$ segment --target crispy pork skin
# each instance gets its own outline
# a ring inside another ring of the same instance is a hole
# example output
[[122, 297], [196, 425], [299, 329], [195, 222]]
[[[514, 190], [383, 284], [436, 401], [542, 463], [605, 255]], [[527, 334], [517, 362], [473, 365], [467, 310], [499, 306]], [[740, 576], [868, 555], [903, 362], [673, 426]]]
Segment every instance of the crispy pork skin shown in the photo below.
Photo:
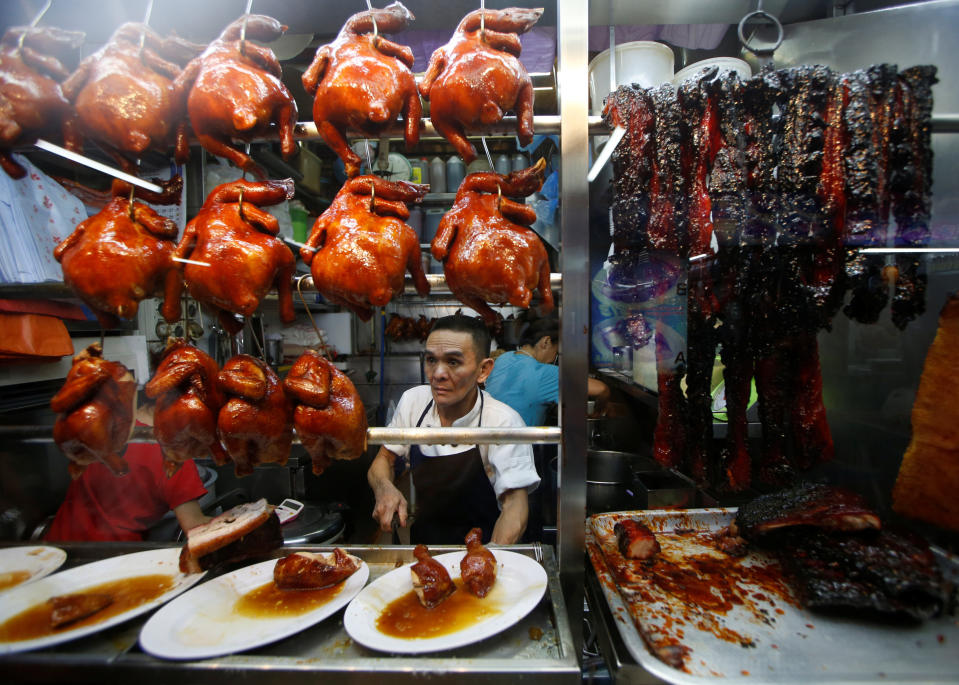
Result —
[[660, 551], [660, 546], [653, 533], [646, 525], [632, 519], [626, 519], [615, 524], [614, 529], [619, 549], [623, 556], [629, 559], [648, 560], [654, 558]]
[[735, 521], [740, 534], [747, 539], [751, 540], [777, 529], [802, 526], [844, 531], [851, 531], [881, 528], [880, 520], [877, 514], [869, 508], [864, 499], [856, 493], [841, 488], [820, 484], [804, 484], [797, 487], [760, 496], [740, 507]]
[[207, 523], [190, 529], [187, 534], [187, 542], [181, 550], [179, 569], [185, 573], [197, 573], [220, 565], [266, 555], [283, 545], [283, 539], [278, 517], [265, 499], [261, 499], [254, 502], [242, 504], [224, 512]]
[[432, 609], [438, 605], [456, 590], [456, 588], [445, 567], [431, 557], [426, 546], [421, 544], [415, 547], [414, 552], [417, 562], [410, 567], [413, 587], [420, 602], [425, 608]]

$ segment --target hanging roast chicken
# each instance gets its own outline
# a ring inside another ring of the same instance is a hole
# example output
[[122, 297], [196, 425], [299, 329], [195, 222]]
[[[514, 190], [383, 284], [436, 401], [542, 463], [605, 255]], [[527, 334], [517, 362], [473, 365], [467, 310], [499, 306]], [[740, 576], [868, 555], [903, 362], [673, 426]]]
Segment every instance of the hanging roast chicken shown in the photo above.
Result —
[[293, 197], [294, 187], [291, 178], [261, 183], [239, 180], [217, 186], [208, 196], [202, 208], [187, 226], [173, 256], [190, 261], [182, 264], [184, 279], [192, 297], [218, 312], [221, 324], [233, 335], [243, 327], [229, 312], [248, 316], [252, 315], [267, 292], [275, 286], [278, 290], [280, 319], [287, 324], [295, 319], [292, 300], [292, 278], [295, 267], [295, 257], [289, 248], [276, 237], [279, 227], [277, 219], [259, 207], [272, 205]]
[[528, 228], [537, 219], [534, 209], [507, 198], [528, 196], [541, 188], [544, 180], [545, 161], [541, 159], [535, 166], [505, 176], [491, 172], [469, 174], [458, 190], [453, 206], [443, 217], [431, 246], [433, 258], [443, 261], [446, 281], [452, 293], [464, 304], [480, 313], [489, 325], [495, 323], [499, 316], [487, 303], [511, 305], [528, 309], [534, 290], [538, 287], [542, 298], [541, 313], [547, 313], [553, 308], [548, 255], [542, 242], [535, 232]]
[[217, 378], [217, 382], [226, 399], [218, 415], [218, 432], [223, 446], [234, 463], [236, 476], [250, 475], [257, 464], [274, 462], [283, 465], [288, 460], [293, 438], [293, 408], [276, 373], [265, 362], [248, 355], [237, 355], [227, 361]]
[[[94, 311], [103, 328], [115, 327], [117, 318], [130, 319], [136, 316], [140, 300], [162, 294], [164, 298], [160, 313], [171, 323], [180, 319], [180, 296], [182, 289], [182, 278], [172, 259], [178, 230], [175, 222], [158, 214], [150, 207], [130, 198], [127, 183], [116, 181], [113, 186], [113, 199], [99, 212], [79, 224], [73, 232], [55, 248], [53, 255], [61, 264], [65, 281]], [[177, 196], [182, 185], [174, 185]], [[152, 193], [150, 199], [158, 199]]]
[[269, 42], [281, 36], [288, 28], [274, 19], [263, 15], [244, 15], [228, 26], [201, 55], [192, 60], [174, 82], [174, 87], [190, 89], [187, 101], [190, 120], [199, 143], [212, 154], [226, 158], [242, 169], [265, 179], [265, 172], [245, 153], [232, 146], [232, 139], [249, 140], [267, 134], [272, 124], [277, 126], [283, 157], [290, 158], [296, 150], [293, 131], [297, 118], [297, 109], [294, 99], [282, 81], [282, 69], [271, 49], [253, 43], [250, 39]]
[[328, 299], [349, 308], [366, 322], [372, 316], [372, 307], [385, 305], [403, 290], [406, 270], [412, 275], [417, 293], [427, 295], [430, 289], [423, 270], [418, 235], [404, 222], [410, 217], [406, 203], [420, 201], [428, 189], [427, 185], [387, 181], [376, 176], [369, 175], [348, 179], [326, 211], [318, 217], [300, 255], [311, 268], [315, 287]]
[[349, 460], [359, 458], [366, 449], [367, 423], [365, 407], [351, 380], [332, 363], [314, 350], [308, 350], [295, 361], [284, 382], [285, 387], [295, 404], [294, 425], [304, 447], [312, 459], [312, 470], [315, 475], [320, 475], [333, 459]]
[[163, 357], [154, 375], [144, 388], [147, 397], [157, 400], [153, 415], [154, 434], [163, 452], [165, 468], [168, 476], [176, 472], [183, 463], [191, 459], [212, 456], [218, 465], [226, 464], [229, 458], [220, 445], [217, 433], [217, 418], [225, 399], [217, 384], [218, 366], [214, 359], [182, 338], [169, 338]]
[[0, 41], [0, 165], [12, 178], [22, 178], [26, 173], [24, 168], [11, 158], [11, 149], [17, 146], [32, 145], [39, 137], [56, 134], [58, 138], [64, 123], [71, 113], [70, 103], [64, 96], [60, 84], [70, 74], [61, 61], [77, 50], [83, 42], [85, 33], [63, 30], [51, 27], [14, 27], [7, 30]]
[[191, 44], [177, 37], [162, 38], [144, 24], [127, 23], [120, 26], [102, 48], [82, 61], [77, 69], [63, 85], [63, 93], [74, 105], [76, 117], [68, 132], [67, 146], [75, 150], [81, 150], [84, 137], [94, 140], [112, 155], [126, 172], [134, 173], [137, 159], [149, 150], [165, 150], [175, 143], [175, 158], [178, 163], [184, 163], [189, 157], [184, 106], [185, 86], [181, 84], [175, 87], [174, 80], [181, 72], [181, 67], [201, 51], [203, 46]]
[[[405, 28], [414, 17], [399, 1], [384, 8], [354, 14], [344, 25], [335, 41], [318, 49], [312, 63], [302, 78], [304, 88], [314, 96], [313, 117], [322, 138], [344, 162], [347, 175], [351, 177], [359, 173], [362, 159], [350, 148], [346, 138], [347, 130], [351, 129], [375, 139], [402, 113], [405, 123], [405, 139], [408, 150], [419, 141], [419, 120], [422, 109], [412, 70], [414, 59], [411, 48], [386, 40], [380, 33], [395, 33]], [[374, 18], [378, 32], [374, 34]]]
[[63, 387], [50, 400], [50, 408], [58, 414], [53, 430], [53, 439], [71, 462], [69, 466], [71, 477], [77, 478], [89, 464], [100, 461], [116, 475], [127, 473], [129, 467], [121, 455], [133, 429], [136, 399], [136, 381], [131, 371], [121, 364], [103, 359], [101, 343], [93, 343], [75, 357]]
[[507, 8], [500, 10], [485, 10], [485, 27], [480, 26], [483, 10], [472, 11], [463, 18], [450, 41], [433, 53], [419, 88], [420, 92], [430, 103], [430, 117], [435, 129], [449, 141], [467, 164], [476, 158], [476, 151], [466, 138], [467, 131], [499, 122], [508, 110], [515, 111], [517, 118], [517, 135], [523, 145], [528, 145], [533, 139], [533, 86], [528, 73], [519, 59], [521, 44], [518, 35], [529, 30], [542, 15], [544, 9]]

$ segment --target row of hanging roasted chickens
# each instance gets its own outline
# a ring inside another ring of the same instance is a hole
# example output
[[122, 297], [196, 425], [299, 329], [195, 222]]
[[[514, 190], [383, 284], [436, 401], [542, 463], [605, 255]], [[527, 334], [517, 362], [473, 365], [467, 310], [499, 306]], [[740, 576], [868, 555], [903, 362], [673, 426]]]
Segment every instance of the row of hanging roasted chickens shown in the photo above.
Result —
[[[12, 149], [61, 132], [68, 148], [79, 149], [87, 138], [111, 154], [125, 171], [135, 172], [136, 161], [147, 151], [174, 149], [179, 164], [189, 157], [188, 122], [201, 146], [263, 179], [264, 171], [232, 143], [278, 132], [282, 154], [289, 159], [297, 150], [293, 136], [298, 106], [281, 79], [281, 66], [271, 49], [250, 41], [273, 41], [288, 28], [267, 15], [244, 15], [226, 27], [217, 39], [204, 48], [175, 36], [161, 37], [144, 24], [128, 23], [120, 26], [102, 48], [82, 61], [71, 74], [64, 64], [83, 42], [85, 34], [48, 27], [14, 27], [0, 39], [0, 164], [11, 176], [22, 177], [25, 171], [11, 156]], [[314, 95], [313, 116], [321, 137], [344, 161], [348, 177], [358, 175], [361, 161], [345, 140], [348, 129], [376, 138], [402, 114], [408, 148], [418, 142], [422, 109], [420, 94], [430, 102], [432, 123], [468, 163], [477, 155], [465, 132], [500, 121], [507, 110], [516, 111], [519, 138], [525, 146], [533, 137], [533, 90], [530, 77], [518, 57], [522, 49], [518, 35], [529, 30], [541, 16], [543, 9], [478, 10], [465, 15], [449, 42], [434, 52], [418, 89], [412, 73], [413, 51], [382, 36], [402, 31], [415, 18], [400, 2], [352, 15], [333, 42], [319, 48], [302, 79], [305, 90]]]
[[[172, 475], [187, 459], [212, 457], [219, 466], [233, 461], [237, 476], [249, 475], [259, 463], [287, 463], [295, 430], [312, 461], [313, 474], [320, 475], [333, 459], [356, 459], [366, 450], [367, 422], [365, 407], [350, 379], [316, 351], [307, 351], [297, 359], [282, 382], [270, 366], [253, 356], [239, 354], [226, 361], [221, 370], [210, 356], [182, 339], [170, 338], [155, 374], [145, 386], [145, 395], [156, 402], [153, 408], [153, 433], [162, 451], [167, 475]], [[137, 382], [125, 365], [103, 358], [101, 343], [94, 343], [75, 357], [63, 387], [51, 400], [50, 406], [58, 415], [53, 428], [54, 440], [70, 461], [70, 475], [76, 479], [89, 464], [100, 461], [116, 475], [127, 473], [128, 465], [121, 456], [132, 431], [136, 413]]]

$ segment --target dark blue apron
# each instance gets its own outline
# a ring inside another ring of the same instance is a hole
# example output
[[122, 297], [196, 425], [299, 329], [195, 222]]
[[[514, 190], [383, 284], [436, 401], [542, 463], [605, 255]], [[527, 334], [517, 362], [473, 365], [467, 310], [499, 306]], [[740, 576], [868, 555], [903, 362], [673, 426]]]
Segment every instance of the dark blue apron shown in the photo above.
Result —
[[[490, 540], [495, 523], [499, 516], [499, 509], [494, 490], [486, 473], [478, 446], [462, 452], [437, 456], [425, 456], [417, 444], [410, 447], [411, 476], [416, 498], [416, 511], [410, 533], [413, 544], [464, 544], [464, 538], [472, 527], [482, 528], [484, 543]], [[433, 405], [432, 399], [424, 410], [416, 424], [418, 428]], [[480, 415], [478, 425], [482, 426], [483, 394], [480, 390]]]

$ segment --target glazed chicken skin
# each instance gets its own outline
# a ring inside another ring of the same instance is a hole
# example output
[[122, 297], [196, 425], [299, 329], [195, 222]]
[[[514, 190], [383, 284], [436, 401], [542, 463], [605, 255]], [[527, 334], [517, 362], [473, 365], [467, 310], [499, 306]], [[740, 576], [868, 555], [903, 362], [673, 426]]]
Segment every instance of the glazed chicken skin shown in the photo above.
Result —
[[[172, 258], [176, 247], [177, 227], [175, 222], [160, 215], [146, 205], [129, 198], [129, 185], [119, 180], [113, 184], [113, 199], [99, 212], [77, 225], [74, 231], [55, 248], [53, 256], [61, 265], [65, 281], [94, 312], [104, 329], [115, 327], [118, 319], [135, 318], [140, 300], [162, 293], [164, 300], [160, 312], [169, 323], [180, 319], [180, 295], [182, 291], [182, 277]], [[177, 196], [182, 185], [174, 185]]]
[[537, 22], [543, 12], [542, 8], [534, 9], [513, 7], [500, 10], [485, 10], [485, 31], [481, 27], [482, 9], [471, 12], [462, 19], [449, 43], [434, 51], [419, 87], [421, 95], [430, 102], [430, 117], [435, 129], [449, 141], [467, 164], [476, 159], [476, 151], [466, 138], [466, 131], [499, 122], [507, 110], [515, 111], [517, 118], [517, 135], [522, 145], [528, 145], [533, 139], [533, 86], [528, 73], [519, 59], [521, 44], [518, 35], [527, 31]]
[[85, 34], [81, 32], [67, 31], [51, 27], [14, 27], [7, 30], [0, 41], [0, 165], [9, 176], [18, 179], [25, 175], [26, 170], [11, 157], [13, 147], [31, 145], [39, 138], [52, 134], [59, 135], [72, 110], [69, 102], [62, 92], [61, 84], [70, 74], [61, 61], [77, 50], [83, 42]]
[[460, 563], [461, 577], [471, 593], [481, 598], [486, 597], [495, 582], [497, 567], [495, 556], [482, 543], [482, 532], [480, 528], [472, 528], [464, 539], [468, 550]]
[[218, 366], [214, 359], [182, 338], [169, 338], [163, 357], [154, 375], [144, 388], [147, 397], [156, 400], [153, 416], [154, 435], [163, 452], [166, 474], [171, 477], [188, 459], [204, 458], [211, 454], [217, 463], [226, 463], [229, 459], [219, 442], [217, 431], [218, 414], [225, 400], [217, 384]]
[[131, 371], [119, 363], [102, 358], [102, 346], [98, 342], [90, 345], [76, 356], [62, 388], [51, 398], [50, 408], [59, 414], [54, 424], [53, 439], [70, 461], [69, 471], [72, 478], [77, 478], [89, 464], [99, 460], [116, 475], [126, 474], [129, 469], [127, 462], [120, 456], [133, 429], [136, 399], [136, 382]]
[[252, 474], [255, 466], [262, 463], [277, 463], [283, 466], [288, 460], [293, 438], [292, 406], [285, 393], [279, 377], [267, 364], [249, 355], [237, 355], [228, 360], [217, 377], [217, 383], [226, 400], [219, 413], [217, 424], [219, 437], [227, 455], [234, 461], [236, 475], [240, 477]]
[[413, 588], [421, 604], [426, 608], [431, 609], [437, 606], [456, 590], [456, 586], [451, 579], [446, 568], [431, 557], [426, 546], [419, 543], [414, 549], [414, 555], [417, 560], [410, 568]]
[[305, 552], [297, 552], [280, 559], [275, 563], [273, 576], [276, 587], [283, 590], [300, 590], [319, 589], [331, 586], [343, 581], [360, 568], [360, 559], [347, 553], [337, 546], [331, 554], [320, 554]]
[[174, 144], [176, 161], [183, 164], [189, 157], [186, 115], [184, 110], [185, 90], [183, 86], [175, 87], [174, 80], [182, 71], [181, 67], [201, 51], [202, 46], [192, 44], [176, 37], [162, 38], [144, 24], [127, 23], [120, 26], [102, 48], [84, 59], [63, 86], [64, 95], [73, 103], [76, 115], [65, 131], [67, 148], [82, 152], [84, 138], [90, 138], [111, 154], [123, 170], [134, 174], [137, 159], [150, 150], [164, 151]]
[[251, 140], [269, 133], [271, 125], [277, 125], [283, 158], [291, 158], [297, 150], [292, 134], [297, 118], [297, 107], [291, 94], [283, 83], [281, 66], [271, 49], [254, 44], [250, 39], [268, 42], [281, 36], [288, 28], [271, 17], [260, 15], [244, 15], [229, 25], [208, 47], [201, 55], [192, 60], [174, 82], [175, 89], [188, 89], [187, 106], [192, 127], [200, 144], [212, 154], [226, 158], [242, 169], [264, 180], [266, 173], [246, 154], [231, 145], [232, 139]]
[[319, 476], [334, 459], [349, 460], [358, 458], [365, 452], [368, 426], [365, 407], [351, 380], [332, 363], [314, 350], [307, 350], [293, 364], [284, 382], [284, 386], [294, 402], [294, 426], [303, 446], [311, 457], [313, 474]]
[[507, 198], [530, 195], [541, 187], [544, 179], [545, 161], [541, 159], [535, 166], [505, 176], [490, 172], [475, 173], [467, 176], [457, 193], [453, 206], [442, 219], [431, 247], [432, 257], [443, 262], [446, 280], [452, 293], [464, 304], [480, 313], [488, 325], [494, 324], [499, 316], [486, 303], [508, 304], [528, 309], [532, 296], [532, 291], [538, 287], [542, 297], [541, 314], [553, 309], [548, 256], [540, 238], [528, 226], [536, 221], [534, 209]]
[[292, 278], [295, 268], [295, 257], [291, 250], [276, 236], [279, 230], [277, 218], [259, 208], [293, 198], [293, 180], [286, 179], [261, 183], [240, 180], [217, 186], [208, 196], [202, 208], [188, 224], [174, 254], [177, 259], [190, 259], [192, 263], [179, 263], [188, 289], [192, 296], [218, 313], [221, 324], [233, 335], [244, 327], [229, 312], [246, 316], [252, 315], [267, 292], [275, 286], [278, 292], [280, 318], [286, 324], [296, 319], [292, 301]]
[[411, 273], [417, 293], [424, 296], [431, 291], [423, 269], [418, 235], [404, 222], [410, 217], [406, 203], [419, 202], [428, 190], [428, 185], [386, 181], [376, 176], [368, 175], [348, 179], [326, 211], [318, 217], [300, 254], [305, 263], [310, 265], [315, 286], [327, 299], [347, 307], [365, 321], [370, 319], [374, 307], [384, 305], [403, 291], [406, 270]]
[[346, 137], [348, 128], [376, 139], [402, 113], [405, 124], [405, 141], [408, 150], [419, 141], [419, 124], [422, 108], [412, 71], [414, 57], [411, 48], [388, 41], [381, 35], [373, 36], [373, 17], [379, 33], [395, 33], [405, 28], [415, 18], [399, 1], [383, 8], [355, 14], [346, 22], [334, 42], [319, 48], [309, 68], [301, 79], [307, 92], [314, 96], [313, 117], [322, 138], [344, 162], [347, 176], [352, 177], [360, 173], [361, 159], [349, 146]]

